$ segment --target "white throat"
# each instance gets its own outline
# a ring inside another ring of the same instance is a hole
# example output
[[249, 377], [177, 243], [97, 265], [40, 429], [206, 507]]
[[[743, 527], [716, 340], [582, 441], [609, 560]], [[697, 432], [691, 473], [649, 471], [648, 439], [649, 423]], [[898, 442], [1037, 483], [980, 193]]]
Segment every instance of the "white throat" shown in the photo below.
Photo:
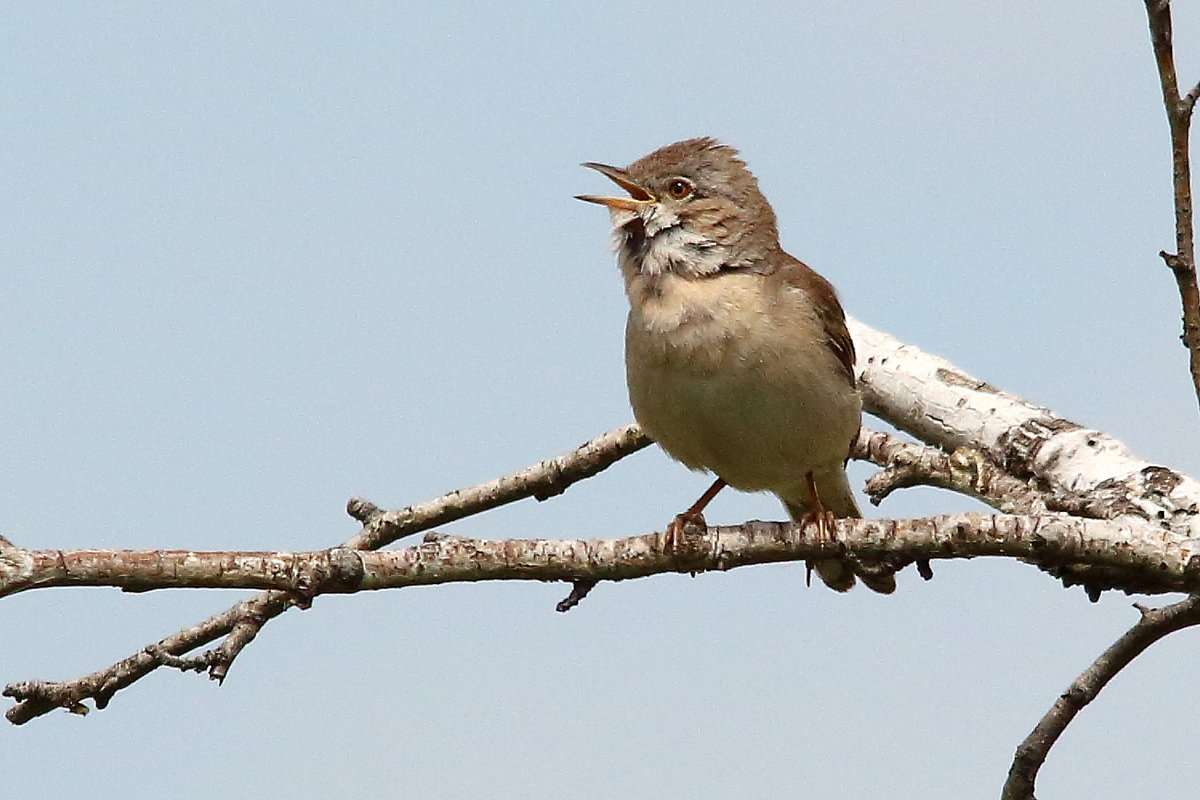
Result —
[[732, 254], [729, 247], [685, 226], [674, 212], [648, 206], [642, 213], [612, 210], [613, 234], [613, 247], [618, 253], [620, 265], [627, 278], [634, 274], [654, 276], [670, 273], [691, 277], [707, 275], [736, 265], [732, 264]]

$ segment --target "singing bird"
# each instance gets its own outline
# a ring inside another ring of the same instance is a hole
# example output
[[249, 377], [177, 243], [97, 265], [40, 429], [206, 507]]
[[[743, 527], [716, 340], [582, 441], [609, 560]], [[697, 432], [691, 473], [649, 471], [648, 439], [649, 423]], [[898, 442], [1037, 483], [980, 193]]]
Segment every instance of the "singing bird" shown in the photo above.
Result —
[[[861, 517], [844, 468], [860, 426], [861, 404], [854, 371], [855, 351], [836, 292], [826, 280], [780, 247], [775, 214], [737, 150], [706, 137], [672, 143], [622, 168], [590, 162], [583, 165], [600, 172], [628, 193], [628, 197], [580, 195], [578, 199], [603, 205], [610, 211], [616, 250], [630, 308], [625, 331], [626, 376], [630, 401], [637, 421], [668, 455], [694, 470], [713, 472], [718, 479], [679, 520], [698, 517], [724, 484], [746, 492], [770, 491], [780, 498], [793, 519], [818, 523], [828, 532], [831, 518]], [[890, 594], [895, 588], [894, 574], [883, 566], [836, 559], [810, 563], [825, 584], [840, 592], [852, 588], [857, 576], [874, 591]]]

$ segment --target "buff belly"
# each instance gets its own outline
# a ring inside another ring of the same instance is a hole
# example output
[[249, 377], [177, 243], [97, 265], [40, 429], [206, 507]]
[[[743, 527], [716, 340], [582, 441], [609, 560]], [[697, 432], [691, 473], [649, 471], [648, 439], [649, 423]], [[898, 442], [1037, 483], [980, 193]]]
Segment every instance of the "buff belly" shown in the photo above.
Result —
[[[673, 278], [659, 279], [629, 316], [626, 333], [627, 379], [631, 403], [637, 420], [668, 454], [693, 469], [713, 471], [733, 487], [747, 491], [769, 490], [787, 499], [804, 497], [805, 473], [812, 470], [819, 479], [835, 472], [840, 482], [843, 464], [860, 420], [860, 398], [842, 375], [836, 358], [823, 342], [821, 327], [798, 296], [793, 308], [773, 308], [769, 316], [761, 306], [760, 275], [724, 275], [710, 280], [720, 282], [697, 288], [694, 281]], [[782, 312], [789, 314], [792, 324], [782, 326], [768, 322]]]

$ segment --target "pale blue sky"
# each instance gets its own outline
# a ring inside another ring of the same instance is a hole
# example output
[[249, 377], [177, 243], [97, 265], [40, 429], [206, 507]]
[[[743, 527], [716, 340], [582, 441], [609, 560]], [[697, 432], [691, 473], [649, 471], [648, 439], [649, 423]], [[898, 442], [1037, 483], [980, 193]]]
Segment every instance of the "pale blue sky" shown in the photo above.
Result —
[[[620, 348], [625, 308], [602, 210], [570, 199], [605, 184], [579, 161], [627, 162], [673, 139], [712, 134], [740, 148], [778, 212], [785, 246], [834, 281], [851, 313], [1009, 390], [1121, 438], [1142, 456], [1200, 475], [1200, 427], [1178, 338], [1178, 297], [1157, 250], [1173, 246], [1166, 129], [1141, 1], [770, 3], [735, 12], [729, 3], [289, 4], [41, 4], [10, 7], [0, 32], [0, 250], [7, 278], [0, 300], [0, 532], [27, 547], [320, 548], [356, 529], [342, 507], [354, 493], [395, 508], [527, 465], [629, 420]], [[1123, 596], [1092, 603], [1027, 566], [978, 560], [939, 565], [931, 584], [906, 571], [895, 597], [806, 589], [798, 564], [603, 586], [567, 616], [552, 611], [566, 588], [540, 584], [469, 585], [326, 599], [272, 623], [236, 663], [225, 686], [161, 670], [84, 720], [61, 713], [0, 733], [11, 797], [173, 796], [668, 797], [994, 798], [1015, 747], [1067, 682], [1136, 617]], [[1057, 798], [1180, 796], [1197, 768], [1190, 694], [1200, 635], [1185, 631], [1139, 659], [1069, 731], [1044, 771], [1040, 793]], [[227, 606], [236, 595], [194, 591], [132, 596], [101, 589], [33, 592], [0, 602], [0, 680], [76, 677]], [[544, 505], [529, 501], [451, 526], [454, 533], [491, 537], [624, 536], [661, 528], [707, 481], [648, 451]], [[1184, 81], [1200, 79], [1200, 11], [1177, 4], [1176, 38]], [[716, 523], [783, 516], [773, 498], [725, 493], [708, 516]], [[918, 489], [872, 513], [906, 517], [972, 507], [959, 497]]]

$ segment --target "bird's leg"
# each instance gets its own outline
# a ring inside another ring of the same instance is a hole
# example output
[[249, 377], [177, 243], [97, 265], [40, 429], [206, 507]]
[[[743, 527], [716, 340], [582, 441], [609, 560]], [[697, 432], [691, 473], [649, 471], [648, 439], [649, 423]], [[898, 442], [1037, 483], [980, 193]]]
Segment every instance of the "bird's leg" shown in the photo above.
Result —
[[824, 540], [833, 540], [835, 518], [832, 512], [825, 508], [821, 500], [817, 489], [813, 472], [811, 470], [805, 473], [805, 480], [812, 498], [812, 504], [810, 508], [801, 518], [801, 523], [805, 525], [816, 524], [818, 537]]
[[[812, 504], [809, 510], [803, 514], [798, 521], [805, 526], [812, 524], [816, 525], [818, 540], [832, 540], [835, 520], [834, 516], [822, 503], [817, 489], [813, 472], [811, 470], [806, 472], [805, 479], [807, 486], [812, 497]], [[806, 586], [811, 586], [811, 576], [814, 569], [814, 561], [810, 560], [806, 562]]]
[[706, 524], [703, 514], [705, 508], [726, 485], [725, 481], [718, 477], [714, 482], [688, 509], [676, 516], [674, 520], [668, 525], [665, 533], [664, 550], [667, 554], [673, 552], [682, 540], [685, 524], [692, 523], [702, 525]]

